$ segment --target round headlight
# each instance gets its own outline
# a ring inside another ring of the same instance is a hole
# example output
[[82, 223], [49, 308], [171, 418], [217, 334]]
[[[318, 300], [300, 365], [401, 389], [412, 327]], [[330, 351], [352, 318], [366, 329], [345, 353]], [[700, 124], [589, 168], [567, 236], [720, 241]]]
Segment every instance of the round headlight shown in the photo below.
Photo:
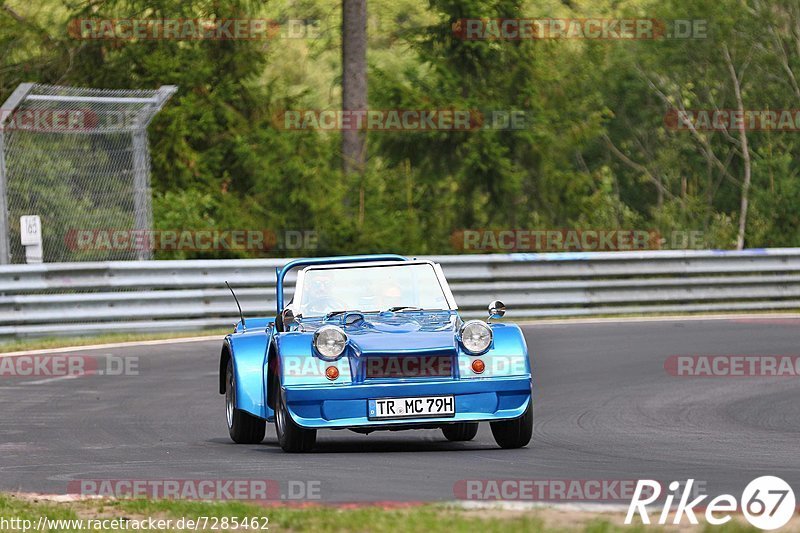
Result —
[[461, 342], [466, 351], [471, 354], [478, 355], [483, 353], [489, 349], [493, 337], [491, 328], [484, 322], [478, 320], [474, 320], [465, 323], [461, 329]]
[[341, 328], [331, 325], [327, 325], [318, 329], [314, 334], [313, 339], [313, 343], [316, 350], [321, 357], [326, 360], [335, 360], [342, 354], [346, 346], [347, 336]]

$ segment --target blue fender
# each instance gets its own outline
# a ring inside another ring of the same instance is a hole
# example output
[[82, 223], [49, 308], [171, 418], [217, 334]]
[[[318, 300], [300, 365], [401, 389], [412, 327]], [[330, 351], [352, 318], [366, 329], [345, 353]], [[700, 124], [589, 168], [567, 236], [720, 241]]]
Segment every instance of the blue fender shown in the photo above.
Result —
[[[273, 330], [274, 319], [247, 319], [247, 329], [242, 328], [241, 324], [237, 325], [237, 331], [225, 337], [224, 343], [232, 358], [236, 382], [236, 408], [261, 418], [266, 419], [273, 416], [273, 410], [266, 405], [265, 375], [267, 360], [267, 350]], [[224, 371], [221, 359], [220, 372]], [[223, 360], [226, 355], [223, 348]]]

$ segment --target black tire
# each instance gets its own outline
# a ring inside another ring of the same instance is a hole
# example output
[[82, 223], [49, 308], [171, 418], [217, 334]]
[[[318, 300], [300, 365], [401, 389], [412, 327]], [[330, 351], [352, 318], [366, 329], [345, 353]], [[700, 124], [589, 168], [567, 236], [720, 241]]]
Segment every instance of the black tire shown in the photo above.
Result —
[[462, 441], [470, 441], [476, 436], [479, 425], [477, 422], [467, 422], [463, 423], [458, 423], [445, 425], [441, 428], [446, 440], [455, 442]]
[[520, 448], [526, 446], [531, 440], [533, 428], [532, 397], [524, 414], [518, 418], [506, 421], [490, 423], [492, 433], [497, 443], [501, 448], [508, 449]]
[[304, 453], [312, 450], [316, 440], [316, 430], [312, 429], [305, 429], [295, 424], [288, 412], [282, 390], [278, 387], [278, 395], [275, 413], [275, 424], [278, 441], [281, 447], [285, 452], [294, 453]]
[[264, 438], [266, 430], [266, 421], [236, 408], [236, 385], [232, 359], [229, 358], [226, 371], [226, 385], [225, 389], [226, 407], [226, 419], [231, 439], [238, 444], [259, 444]]

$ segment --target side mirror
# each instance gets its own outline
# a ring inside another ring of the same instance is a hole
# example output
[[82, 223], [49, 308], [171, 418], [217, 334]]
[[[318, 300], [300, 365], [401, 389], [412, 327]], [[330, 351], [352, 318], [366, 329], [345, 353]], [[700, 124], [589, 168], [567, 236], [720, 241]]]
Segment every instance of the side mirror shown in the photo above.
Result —
[[490, 319], [498, 319], [502, 318], [505, 314], [506, 310], [505, 304], [498, 300], [495, 300], [489, 304], [488, 310]]
[[284, 331], [286, 331], [291, 323], [295, 321], [295, 316], [291, 308], [287, 307], [282, 311], [281, 315], [283, 326]]

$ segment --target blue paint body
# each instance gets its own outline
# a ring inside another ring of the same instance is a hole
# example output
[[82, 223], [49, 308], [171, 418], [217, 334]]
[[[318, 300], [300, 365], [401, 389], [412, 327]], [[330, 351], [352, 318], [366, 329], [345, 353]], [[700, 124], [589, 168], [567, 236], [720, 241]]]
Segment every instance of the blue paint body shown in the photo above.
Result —
[[[512, 324], [490, 323], [494, 339], [488, 351], [478, 357], [466, 354], [457, 338], [462, 322], [457, 310], [341, 314], [330, 318], [297, 319], [286, 331], [278, 332], [273, 318], [246, 318], [246, 328], [239, 322], [234, 332], [226, 336], [223, 359], [228, 355], [233, 359], [237, 388], [237, 408], [264, 419], [272, 419], [275, 410], [270, 405], [274, 386], [282, 387], [289, 414], [297, 425], [307, 428], [359, 428], [380, 429], [421, 426], [470, 421], [493, 421], [516, 418], [523, 414], [531, 401], [532, 376], [525, 340], [519, 327]], [[373, 419], [368, 414], [370, 400], [385, 398], [406, 398], [454, 395], [456, 415], [438, 418]], [[416, 375], [412, 377], [370, 375], [369, 365], [379, 359], [386, 367], [409, 356], [428, 357], [440, 362], [437, 372], [448, 371], [447, 375]], [[326, 323], [343, 328], [349, 339], [342, 357], [333, 362], [326, 362], [316, 356], [312, 346], [313, 332]], [[300, 260], [289, 263], [278, 274], [278, 290], [279, 312], [283, 306], [283, 280], [289, 269], [301, 266], [372, 261], [405, 261], [403, 257], [382, 255]], [[479, 357], [485, 364], [485, 371], [476, 375], [470, 364]], [[339, 371], [338, 379], [326, 379], [325, 369], [334, 365]]]

